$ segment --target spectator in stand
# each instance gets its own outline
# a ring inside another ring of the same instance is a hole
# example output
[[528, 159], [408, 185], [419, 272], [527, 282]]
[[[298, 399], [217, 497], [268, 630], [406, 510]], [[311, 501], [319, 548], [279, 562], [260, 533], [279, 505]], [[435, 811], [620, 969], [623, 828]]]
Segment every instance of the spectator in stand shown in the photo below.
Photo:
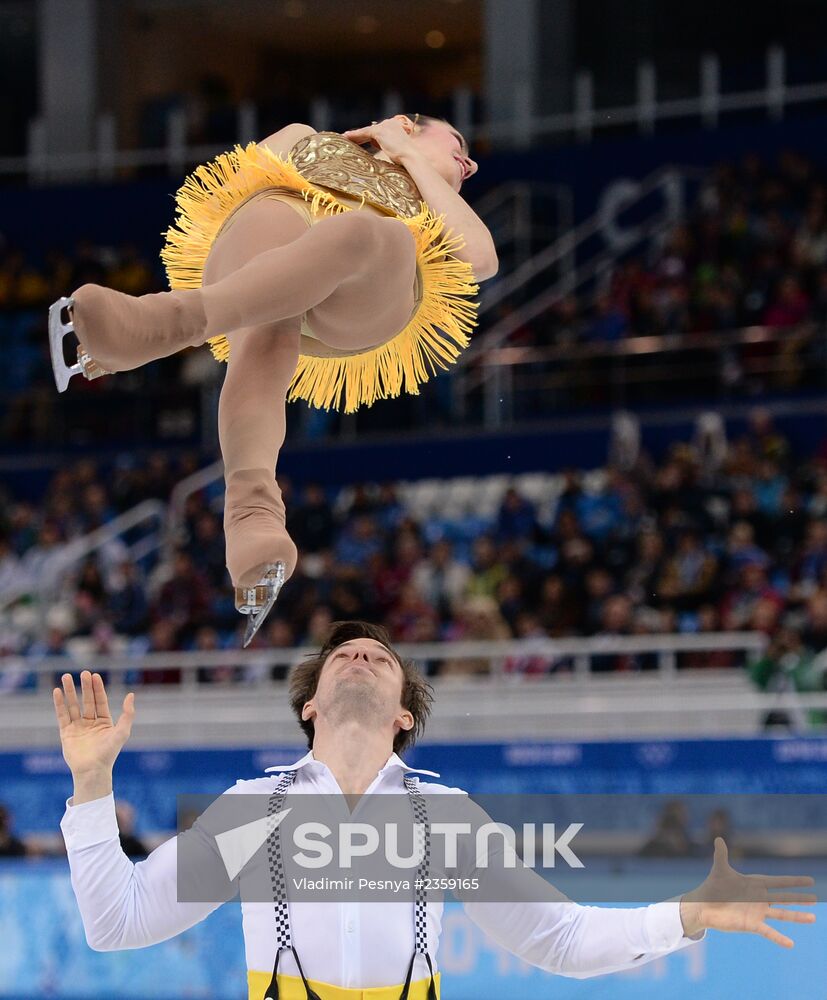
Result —
[[148, 264], [140, 255], [137, 247], [133, 244], [125, 244], [120, 247], [117, 262], [107, 278], [108, 286], [124, 293], [137, 296], [151, 291], [155, 286], [154, 277]]
[[827, 518], [827, 471], [824, 467], [825, 457], [820, 454], [816, 457], [820, 466], [814, 470], [815, 481], [806, 504], [807, 511], [811, 518]]
[[408, 585], [415, 569], [422, 559], [422, 546], [416, 533], [407, 527], [398, 533], [393, 544], [391, 558], [386, 561], [374, 578], [374, 584], [380, 609], [386, 611], [396, 606], [403, 589]]
[[758, 508], [766, 517], [774, 523], [780, 513], [782, 498], [788, 486], [788, 479], [782, 472], [777, 462], [773, 459], [765, 458], [760, 461], [754, 486], [754, 490]]
[[765, 325], [770, 327], [785, 328], [795, 326], [805, 321], [808, 317], [810, 309], [810, 300], [802, 288], [798, 278], [794, 275], [786, 275], [779, 283], [776, 293], [766, 311], [764, 318]]
[[[601, 630], [596, 634], [596, 638], [604, 641], [600, 644], [609, 649], [613, 646], [612, 640], [619, 636], [631, 635], [633, 623], [633, 604], [627, 595], [615, 594], [607, 599], [603, 608]], [[591, 658], [591, 668], [593, 672], [625, 671], [639, 669], [639, 664], [634, 654], [614, 653], [597, 654]]]
[[[67, 641], [73, 630], [74, 624], [72, 612], [64, 605], [53, 605], [47, 614], [45, 634], [41, 634], [32, 642], [27, 650], [27, 658], [32, 665], [38, 665], [45, 660], [68, 657]], [[58, 684], [62, 669], [54, 673], [53, 681]], [[33, 686], [36, 680], [33, 674], [26, 686]]]
[[[817, 658], [807, 649], [796, 629], [782, 628], [777, 631], [764, 656], [749, 667], [749, 674], [754, 684], [763, 691], [823, 692], [827, 687], [825, 683], [827, 665], [823, 658]], [[827, 719], [827, 712], [820, 710], [794, 710], [786, 713], [774, 710], [765, 717], [765, 725], [785, 725], [800, 729], [804, 724], [823, 725]]]
[[814, 653], [820, 653], [827, 650], [827, 591], [820, 589], [811, 595], [807, 603], [805, 617], [801, 637], [806, 646]]
[[807, 529], [806, 540], [797, 564], [795, 575], [797, 583], [796, 595], [800, 598], [805, 598], [816, 591], [825, 581], [825, 574], [827, 574], [827, 519], [819, 518], [810, 522]]
[[552, 323], [546, 326], [538, 334], [538, 342], [540, 346], [548, 346], [553, 342], [554, 346], [562, 348], [574, 345], [582, 338], [583, 321], [580, 317], [581, 310], [580, 303], [572, 293], [561, 298], [552, 308]]
[[656, 822], [655, 829], [640, 851], [642, 856], [651, 857], [688, 857], [697, 853], [697, 847], [690, 832], [688, 811], [685, 803], [679, 800], [673, 800], [665, 804]]
[[687, 530], [680, 535], [674, 556], [666, 560], [663, 573], [658, 585], [659, 598], [674, 605], [679, 610], [692, 610], [711, 597], [717, 570], [717, 561], [703, 546], [697, 531]]
[[[181, 647], [179, 639], [179, 629], [174, 620], [169, 618], [162, 618], [153, 622], [146, 637], [133, 641], [132, 650], [140, 655], [147, 654], [159, 654], [179, 651]], [[139, 683], [146, 684], [179, 684], [181, 679], [181, 672], [179, 668], [147, 668], [139, 671]], [[133, 682], [127, 676], [127, 683]]]
[[124, 800], [116, 800], [115, 805], [115, 814], [118, 826], [120, 845], [125, 855], [132, 859], [141, 859], [147, 857], [149, 852], [142, 842], [135, 834], [135, 810], [133, 805]]
[[377, 499], [377, 515], [382, 531], [391, 532], [401, 527], [402, 523], [406, 518], [406, 512], [398, 496], [396, 484], [390, 482], [385, 482], [379, 488]]
[[361, 569], [351, 564], [346, 564], [337, 568], [328, 597], [328, 604], [335, 620], [367, 620], [373, 618], [372, 594]]
[[576, 603], [560, 575], [555, 573], [546, 577], [541, 584], [537, 613], [540, 622], [547, 635], [554, 638], [577, 634], [577, 621], [578, 611]]
[[0, 804], [0, 857], [21, 857], [29, 853], [25, 844], [18, 838], [14, 835], [13, 831], [11, 815], [6, 805]]
[[321, 645], [325, 641], [334, 620], [332, 612], [329, 607], [323, 605], [315, 607], [308, 622], [306, 635], [303, 640], [304, 645], [313, 646]]
[[195, 520], [193, 535], [187, 546], [187, 551], [195, 566], [205, 577], [211, 587], [217, 591], [223, 587], [227, 579], [227, 572], [225, 566], [225, 553], [222, 527], [218, 517], [210, 511], [202, 511]]
[[610, 573], [604, 567], [596, 566], [585, 575], [585, 598], [581, 626], [582, 631], [588, 635], [593, 635], [601, 631], [604, 623], [605, 607], [614, 590], [614, 582]]
[[498, 512], [495, 536], [499, 543], [516, 539], [534, 539], [538, 527], [534, 505], [519, 494], [512, 486], [506, 492]]
[[595, 564], [595, 547], [591, 540], [583, 534], [578, 533], [572, 537], [567, 538], [560, 544], [558, 552], [559, 556], [557, 569], [562, 577], [566, 589], [573, 599], [580, 599], [585, 589], [585, 582], [588, 572]]
[[[729, 650], [718, 650], [693, 651], [679, 654], [678, 665], [683, 668], [692, 669], [719, 668], [729, 668], [737, 665], [737, 655], [735, 651]], [[705, 604], [698, 608], [696, 618], [698, 634], [711, 633], [723, 631], [718, 611], [714, 604]]]
[[470, 573], [470, 567], [454, 558], [452, 543], [446, 539], [440, 539], [433, 544], [427, 556], [414, 569], [411, 576], [411, 581], [421, 595], [436, 611], [440, 620], [444, 623], [449, 622], [453, 610], [467, 589]]
[[523, 611], [518, 614], [514, 627], [515, 637], [524, 641], [526, 645], [526, 651], [520, 655], [508, 657], [504, 665], [504, 669], [507, 674], [516, 674], [524, 676], [540, 676], [548, 673], [562, 665], [559, 661], [556, 662], [547, 656], [531, 651], [532, 643], [545, 639], [546, 635], [537, 616], [529, 612]]
[[411, 582], [407, 582], [401, 588], [397, 598], [386, 619], [389, 630], [393, 639], [398, 642], [415, 642], [423, 630], [430, 634], [436, 634], [438, 618], [435, 609], [423, 598], [415, 585]]
[[[234, 683], [243, 677], [243, 669], [239, 666], [232, 666], [228, 664], [217, 664], [211, 663], [207, 666], [199, 666], [197, 673], [199, 683], [222, 684]], [[196, 631], [193, 646], [193, 652], [213, 654], [221, 651], [221, 641], [218, 631], [211, 626], [203, 626]]]
[[[460, 606], [458, 621], [449, 638], [464, 641], [484, 640], [489, 641], [499, 641], [511, 638], [511, 634], [507, 624], [501, 615], [495, 600], [489, 596], [481, 594], [467, 597]], [[439, 677], [479, 675], [489, 675], [498, 671], [498, 664], [492, 665], [487, 658], [447, 660], [438, 667]]]
[[133, 637], [141, 634], [145, 631], [149, 615], [149, 606], [145, 586], [137, 564], [128, 559], [121, 562], [110, 578], [109, 589], [107, 597], [107, 609], [116, 630], [120, 633]]
[[[268, 623], [262, 641], [262, 647], [269, 649], [292, 649], [297, 645], [295, 631], [290, 622], [281, 617], [277, 617]], [[269, 673], [272, 680], [285, 680], [292, 664], [286, 663], [274, 665]], [[246, 668], [244, 676], [246, 681], [256, 680], [256, 676], [250, 672], [252, 668]]]
[[500, 559], [496, 544], [490, 536], [482, 535], [473, 541], [472, 552], [471, 574], [466, 589], [467, 596], [482, 596], [493, 599], [501, 582], [508, 574], [508, 568]]
[[96, 558], [91, 556], [82, 565], [74, 585], [75, 625], [76, 634], [86, 635], [90, 634], [96, 624], [103, 619], [107, 593], [102, 574]]
[[496, 598], [500, 612], [512, 633], [516, 634], [516, 620], [526, 607], [526, 599], [524, 583], [518, 574], [511, 573], [502, 580], [497, 589]]
[[340, 564], [346, 565], [359, 569], [365, 569], [371, 557], [382, 551], [382, 541], [375, 518], [365, 513], [359, 513], [344, 529], [340, 534], [335, 547], [336, 560]]
[[666, 561], [663, 537], [657, 530], [649, 529], [639, 536], [636, 557], [629, 560], [631, 564], [626, 572], [625, 589], [636, 604], [658, 604], [661, 600], [659, 585], [665, 571]]
[[759, 614], [761, 623], [765, 625], [772, 621], [783, 606], [783, 599], [780, 593], [771, 586], [767, 578], [768, 559], [763, 558], [744, 561], [739, 568], [736, 585], [725, 594], [721, 607], [721, 617], [725, 630], [732, 631], [744, 630], [755, 626], [755, 614]]
[[10, 539], [6, 534], [0, 533], [0, 595], [19, 586], [23, 582], [21, 565], [19, 557], [13, 550]]
[[595, 302], [593, 318], [583, 326], [581, 336], [584, 341], [590, 343], [598, 342], [600, 343], [613, 342], [621, 339], [627, 335], [629, 328], [629, 321], [628, 316], [621, 307], [613, 301], [611, 296], [608, 292], [598, 296]]
[[738, 520], [733, 523], [727, 539], [727, 577], [733, 581], [746, 563], [768, 563], [767, 553], [755, 543], [755, 535], [752, 525], [745, 521]]
[[36, 543], [26, 550], [22, 560], [22, 572], [28, 584], [40, 590], [53, 586], [60, 577], [66, 565], [66, 544], [54, 523], [46, 522], [39, 530]]
[[290, 512], [288, 528], [300, 551], [304, 553], [315, 553], [332, 547], [334, 542], [335, 523], [333, 512], [321, 487], [317, 484], [308, 484], [305, 489], [302, 502]]
[[183, 638], [191, 637], [197, 628], [207, 623], [210, 611], [209, 584], [204, 574], [194, 565], [191, 555], [183, 550], [179, 550], [174, 554], [171, 575], [162, 586], [158, 595], [151, 608], [151, 618], [156, 621], [168, 621], [174, 623], [175, 630]]

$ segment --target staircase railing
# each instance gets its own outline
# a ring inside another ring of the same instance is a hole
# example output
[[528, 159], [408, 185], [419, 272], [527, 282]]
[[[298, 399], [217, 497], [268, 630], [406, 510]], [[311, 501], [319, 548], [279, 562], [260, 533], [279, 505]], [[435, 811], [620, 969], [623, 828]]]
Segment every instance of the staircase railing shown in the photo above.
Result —
[[[680, 218], [684, 210], [687, 184], [705, 176], [705, 171], [670, 167], [656, 170], [624, 196], [613, 217], [603, 208], [516, 268], [513, 272], [484, 286], [480, 301], [480, 317], [483, 328], [485, 315], [548, 275], [549, 285], [477, 336], [467, 350], [459, 358], [453, 374], [453, 411], [459, 421], [466, 419], [470, 393], [484, 388], [484, 421], [487, 426], [500, 426], [510, 413], [508, 374], [495, 367], [477, 365], [481, 355], [505, 345], [515, 331], [546, 311], [565, 296], [593, 284], [612, 269], [623, 255], [641, 246], [651, 245], [664, 237]], [[633, 227], [615, 230], [615, 218], [621, 212], [644, 212], [643, 218]], [[663, 197], [653, 211], [645, 212], [645, 204], [656, 192]], [[603, 243], [582, 260], [578, 255], [585, 253], [596, 238]], [[601, 239], [610, 233], [611, 240]]]
[[166, 504], [159, 500], [153, 499], [144, 501], [93, 531], [56, 548], [53, 556], [49, 557], [42, 572], [21, 581], [12, 587], [0, 592], [0, 612], [4, 611], [23, 598], [30, 597], [40, 600], [52, 600], [59, 591], [67, 575], [92, 553], [102, 549], [126, 533], [145, 523], [155, 522], [157, 527], [139, 539], [124, 546], [127, 554], [132, 561], [140, 560], [163, 545], [163, 526], [167, 508]]

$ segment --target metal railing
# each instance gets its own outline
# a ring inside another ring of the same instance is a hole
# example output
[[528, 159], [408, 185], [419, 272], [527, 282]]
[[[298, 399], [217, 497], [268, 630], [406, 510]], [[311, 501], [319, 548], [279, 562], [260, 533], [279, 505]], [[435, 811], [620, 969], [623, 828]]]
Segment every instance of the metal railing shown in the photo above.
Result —
[[[613, 342], [576, 343], [563, 347], [497, 346], [481, 356], [474, 371], [475, 381], [467, 380], [464, 391], [483, 388], [483, 419], [512, 420], [537, 409], [540, 400], [549, 414], [552, 406], [567, 412], [594, 405], [596, 392], [602, 404], [617, 408], [656, 403], [671, 407], [683, 400], [705, 399], [707, 406], [754, 399], [759, 392], [801, 390], [823, 392], [827, 387], [827, 329], [823, 324], [805, 323], [789, 329], [757, 325], [729, 330], [632, 336]], [[539, 318], [555, 300], [551, 292], [519, 311], [523, 323]], [[540, 339], [551, 339], [547, 332]]]
[[[535, 638], [524, 640], [401, 643], [395, 646], [401, 656], [415, 660], [419, 664], [473, 664], [480, 674], [496, 680], [511, 679], [520, 675], [518, 663], [527, 659], [544, 662], [548, 673], [561, 672], [587, 684], [597, 676], [592, 670], [592, 661], [610, 656], [652, 655], [658, 664], [655, 670], [640, 672], [646, 676], [655, 675], [666, 682], [681, 674], [678, 665], [680, 654], [729, 651], [740, 655], [744, 663], [753, 660], [767, 648], [767, 638], [760, 632], [710, 632], [699, 634], [669, 634], [649, 636], [631, 636], [619, 635], [554, 639]], [[178, 683], [184, 687], [210, 686], [210, 679], [202, 673], [216, 667], [240, 668], [240, 682], [269, 683], [274, 668], [288, 668], [317, 651], [310, 647], [291, 648], [233, 649], [198, 652], [172, 652], [139, 654], [115, 653], [102, 656], [86, 655], [29, 659], [18, 657], [0, 658], [0, 678], [4, 669], [24, 670], [36, 676], [40, 687], [50, 687], [55, 673], [87, 669], [106, 672], [116, 686], [123, 684], [128, 674], [139, 684], [142, 672], [178, 671]]]
[[132, 561], [137, 561], [157, 550], [163, 543], [162, 527], [168, 506], [159, 500], [146, 500], [91, 532], [61, 545], [57, 545], [44, 563], [43, 572], [24, 580], [12, 587], [0, 592], [0, 612], [5, 611], [23, 598], [31, 597], [40, 602], [52, 602], [68, 575], [85, 559], [94, 552], [101, 550], [117, 539], [121, 539], [139, 526], [154, 522], [157, 527], [140, 538], [125, 545], [125, 553]]
[[[771, 45], [765, 54], [765, 86], [747, 91], [724, 93], [721, 89], [721, 58], [709, 52], [699, 59], [698, 94], [670, 101], [659, 99], [656, 66], [650, 61], [640, 62], [636, 71], [636, 100], [628, 105], [595, 107], [594, 75], [586, 70], [577, 73], [573, 86], [573, 104], [569, 111], [547, 115], [537, 115], [538, 96], [530, 80], [514, 88], [512, 113], [502, 120], [472, 121], [472, 93], [466, 85], [453, 90], [451, 119], [473, 144], [526, 146], [543, 139], [570, 135], [580, 141], [590, 141], [599, 130], [633, 125], [641, 134], [651, 134], [661, 121], [694, 118], [707, 127], [716, 127], [725, 114], [763, 109], [771, 120], [780, 120], [788, 108], [827, 100], [827, 81], [790, 85], [787, 81], [787, 57], [783, 46]], [[36, 183], [78, 178], [109, 180], [122, 171], [164, 166], [172, 174], [179, 174], [194, 164], [211, 158], [226, 148], [227, 143], [188, 145], [186, 113], [179, 108], [168, 113], [165, 146], [146, 149], [118, 149], [117, 125], [113, 115], [101, 115], [96, 122], [94, 148], [79, 152], [49, 153], [45, 123], [37, 118], [29, 124], [26, 155], [0, 158], [0, 175], [21, 175]], [[252, 101], [241, 101], [236, 108], [237, 141], [246, 142], [261, 138], [258, 109]], [[311, 101], [307, 118], [316, 130], [330, 129], [343, 114], [324, 96]], [[381, 99], [381, 114], [387, 117], [405, 110], [402, 96], [391, 89]]]
[[[681, 657], [728, 650], [746, 664], [766, 650], [766, 637], [753, 633], [713, 633], [698, 635], [677, 635], [412, 644], [400, 644], [398, 652], [425, 667], [448, 663], [488, 669], [484, 675], [445, 668], [434, 678], [436, 697], [428, 738], [450, 742], [551, 739], [626, 738], [631, 731], [642, 737], [756, 735], [771, 722], [801, 733], [819, 726], [814, 712], [827, 713], [827, 692], [757, 691], [743, 668], [683, 667]], [[138, 691], [139, 722], [131, 739], [134, 746], [258, 746], [262, 740], [297, 741], [301, 738], [286, 695], [286, 670], [316, 649], [298, 648], [155, 654], [132, 657], [123, 654], [30, 660], [23, 657], [0, 659], [0, 747], [56, 747], [54, 714], [49, 690], [60, 672], [90, 668], [105, 673], [112, 706], [117, 710], [127, 689]], [[594, 672], [589, 668], [594, 658], [647, 653], [658, 658], [657, 670]], [[143, 671], [181, 671], [163, 683], [139, 683]], [[222, 683], [209, 682], [209, 669], [239, 667], [239, 675], [231, 682], [221, 670]], [[514, 670], [527, 661], [534, 665], [545, 656], [549, 672], [524, 674]]]
[[[549, 246], [574, 227], [574, 201], [571, 189], [564, 184], [512, 182], [499, 185], [473, 203], [474, 210], [485, 222], [493, 237], [497, 248], [501, 276], [508, 276], [534, 256], [539, 247]], [[483, 286], [482, 298], [485, 299], [487, 286]], [[568, 266], [574, 267], [572, 259]], [[555, 221], [549, 225], [550, 217]]]
[[[477, 363], [479, 359], [502, 347], [518, 329], [540, 316], [567, 295], [591, 286], [610, 271], [622, 254], [662, 239], [677, 222], [684, 208], [686, 185], [705, 176], [703, 171], [668, 167], [655, 171], [636, 186], [633, 194], [622, 201], [623, 211], [640, 210], [645, 216], [635, 226], [609, 240], [604, 237], [612, 231], [613, 220], [603, 208], [527, 261], [505, 278], [487, 287], [481, 296], [480, 319], [502, 303], [531, 287], [533, 283], [548, 280], [550, 284], [476, 338], [457, 361], [452, 387], [454, 416], [461, 421], [467, 417], [469, 395], [482, 387], [484, 394], [484, 422], [486, 426], [499, 426], [508, 418], [509, 408], [503, 404], [511, 395], [508, 384], [509, 371], [498, 366]], [[646, 209], [653, 195], [659, 195], [661, 203]], [[588, 252], [590, 256], [584, 260], [578, 257]]]

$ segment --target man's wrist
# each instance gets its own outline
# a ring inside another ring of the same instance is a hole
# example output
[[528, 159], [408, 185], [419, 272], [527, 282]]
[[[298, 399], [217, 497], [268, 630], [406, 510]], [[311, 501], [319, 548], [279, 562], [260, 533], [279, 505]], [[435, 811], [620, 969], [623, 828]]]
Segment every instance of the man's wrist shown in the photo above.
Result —
[[701, 933], [706, 927], [702, 903], [689, 899], [687, 895], [680, 899], [679, 907], [680, 917], [684, 932], [685, 937], [693, 937]]
[[73, 783], [74, 787], [71, 805], [76, 806], [87, 802], [106, 797], [113, 792], [112, 768], [106, 770], [73, 774]]

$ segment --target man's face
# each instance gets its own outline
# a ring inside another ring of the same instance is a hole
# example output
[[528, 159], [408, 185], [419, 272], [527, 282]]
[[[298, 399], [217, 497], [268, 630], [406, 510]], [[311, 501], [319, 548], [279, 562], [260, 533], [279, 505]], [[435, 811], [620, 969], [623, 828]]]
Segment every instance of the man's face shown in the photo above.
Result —
[[303, 718], [317, 725], [322, 721], [334, 725], [357, 721], [372, 729], [387, 726], [395, 733], [400, 729], [410, 729], [413, 725], [413, 717], [401, 704], [404, 676], [402, 668], [394, 655], [380, 642], [367, 638], [358, 638], [341, 644], [331, 651], [322, 667], [315, 695], [304, 705]]

